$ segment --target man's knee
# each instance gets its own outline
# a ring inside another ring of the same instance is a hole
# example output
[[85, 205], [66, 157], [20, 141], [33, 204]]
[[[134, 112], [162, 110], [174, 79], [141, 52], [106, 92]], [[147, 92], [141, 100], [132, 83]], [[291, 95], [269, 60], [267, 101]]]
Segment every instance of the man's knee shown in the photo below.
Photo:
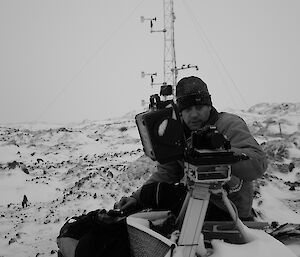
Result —
[[78, 242], [78, 240], [68, 237], [64, 237], [66, 238], [59, 238], [57, 239], [57, 243], [61, 256], [66, 257], [73, 257], [75, 256], [75, 252]]

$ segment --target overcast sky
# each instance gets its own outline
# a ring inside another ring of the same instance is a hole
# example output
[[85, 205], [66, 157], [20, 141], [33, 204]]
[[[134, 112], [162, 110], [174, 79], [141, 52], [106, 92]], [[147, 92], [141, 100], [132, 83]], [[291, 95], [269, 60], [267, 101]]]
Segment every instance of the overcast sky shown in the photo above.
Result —
[[[0, 123], [13, 122], [32, 122], [41, 121], [65, 123], [87, 119], [96, 120], [119, 116], [140, 106], [142, 98], [147, 100], [152, 93], [159, 92], [159, 85], [151, 89], [150, 78], [141, 78], [141, 71], [159, 73], [154, 82], [163, 82], [163, 33], [150, 33], [149, 23], [140, 23], [140, 16], [158, 17], [153, 29], [163, 29], [163, 0], [133, 0], [129, 1], [113, 0], [0, 0]], [[179, 73], [179, 78], [190, 75], [199, 76], [207, 83], [215, 106], [220, 110], [225, 108], [246, 109], [257, 103], [290, 102], [299, 102], [300, 47], [300, 0], [174, 0], [175, 22], [175, 41], [177, 65], [188, 64], [198, 65], [200, 70], [186, 70]]]

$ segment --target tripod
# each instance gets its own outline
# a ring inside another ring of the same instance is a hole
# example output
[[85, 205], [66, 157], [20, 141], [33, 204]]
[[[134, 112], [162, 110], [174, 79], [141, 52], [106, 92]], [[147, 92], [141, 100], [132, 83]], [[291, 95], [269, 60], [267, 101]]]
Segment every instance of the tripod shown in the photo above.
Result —
[[202, 230], [206, 214], [211, 193], [216, 194], [222, 194], [222, 199], [232, 219], [236, 221], [236, 225], [245, 242], [249, 242], [250, 240], [244, 230], [244, 227], [227, 196], [227, 193], [222, 186], [230, 179], [231, 169], [231, 165], [221, 165], [216, 167], [215, 165], [209, 165], [201, 167], [201, 171], [199, 171], [199, 167], [194, 166], [187, 163], [185, 166], [188, 184], [188, 192], [178, 217], [177, 224], [181, 230], [181, 231], [178, 243], [179, 246], [184, 246], [183, 255], [185, 257], [194, 257], [196, 253], [201, 256], [206, 256], [207, 251], [204, 245]]

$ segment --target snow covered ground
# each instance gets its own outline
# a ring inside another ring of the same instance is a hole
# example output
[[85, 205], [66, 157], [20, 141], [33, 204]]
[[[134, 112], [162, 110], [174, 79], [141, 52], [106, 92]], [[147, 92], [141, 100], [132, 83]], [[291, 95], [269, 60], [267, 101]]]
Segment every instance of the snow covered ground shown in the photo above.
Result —
[[[113, 205], [121, 196], [130, 194], [139, 187], [155, 169], [155, 163], [148, 158], [144, 156], [133, 114], [117, 119], [102, 121], [85, 121], [81, 123], [64, 125], [34, 124], [10, 124], [0, 125], [0, 257], [53, 256], [57, 254], [56, 238], [62, 225], [70, 216], [79, 215], [99, 208], [111, 209]], [[257, 181], [256, 186], [254, 207], [259, 214], [259, 219], [269, 222], [276, 221], [280, 224], [287, 223], [300, 223], [300, 104], [259, 104], [246, 111], [232, 111], [245, 119], [251, 131], [267, 153], [269, 160], [269, 168], [263, 177]], [[29, 205], [23, 208], [21, 203], [24, 195], [29, 199]], [[222, 243], [219, 248], [223, 249], [224, 257], [227, 250]], [[294, 244], [294, 251], [300, 251]]]

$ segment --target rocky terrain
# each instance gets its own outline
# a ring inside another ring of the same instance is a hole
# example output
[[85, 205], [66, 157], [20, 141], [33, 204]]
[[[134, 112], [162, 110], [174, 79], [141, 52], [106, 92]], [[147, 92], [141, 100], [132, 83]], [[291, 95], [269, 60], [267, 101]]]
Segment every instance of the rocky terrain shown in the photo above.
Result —
[[[118, 119], [114, 119], [103, 121], [87, 121], [77, 124], [60, 125], [38, 124], [4, 124], [0, 126], [0, 257], [16, 256], [55, 256], [57, 250], [56, 239], [60, 228], [69, 217], [86, 213], [92, 210], [104, 208], [109, 210], [121, 196], [130, 194], [141, 185], [155, 169], [156, 163], [144, 156], [139, 136], [134, 120], [134, 115], [130, 114]], [[232, 111], [244, 118], [255, 137], [267, 154], [269, 165], [267, 172], [256, 183], [255, 200], [254, 207], [258, 214], [257, 220], [264, 220], [269, 222], [276, 221], [281, 224], [286, 222], [300, 223], [300, 104], [284, 103], [286, 104], [261, 104], [254, 106], [247, 111]], [[21, 206], [24, 194], [28, 199], [28, 206]]]

